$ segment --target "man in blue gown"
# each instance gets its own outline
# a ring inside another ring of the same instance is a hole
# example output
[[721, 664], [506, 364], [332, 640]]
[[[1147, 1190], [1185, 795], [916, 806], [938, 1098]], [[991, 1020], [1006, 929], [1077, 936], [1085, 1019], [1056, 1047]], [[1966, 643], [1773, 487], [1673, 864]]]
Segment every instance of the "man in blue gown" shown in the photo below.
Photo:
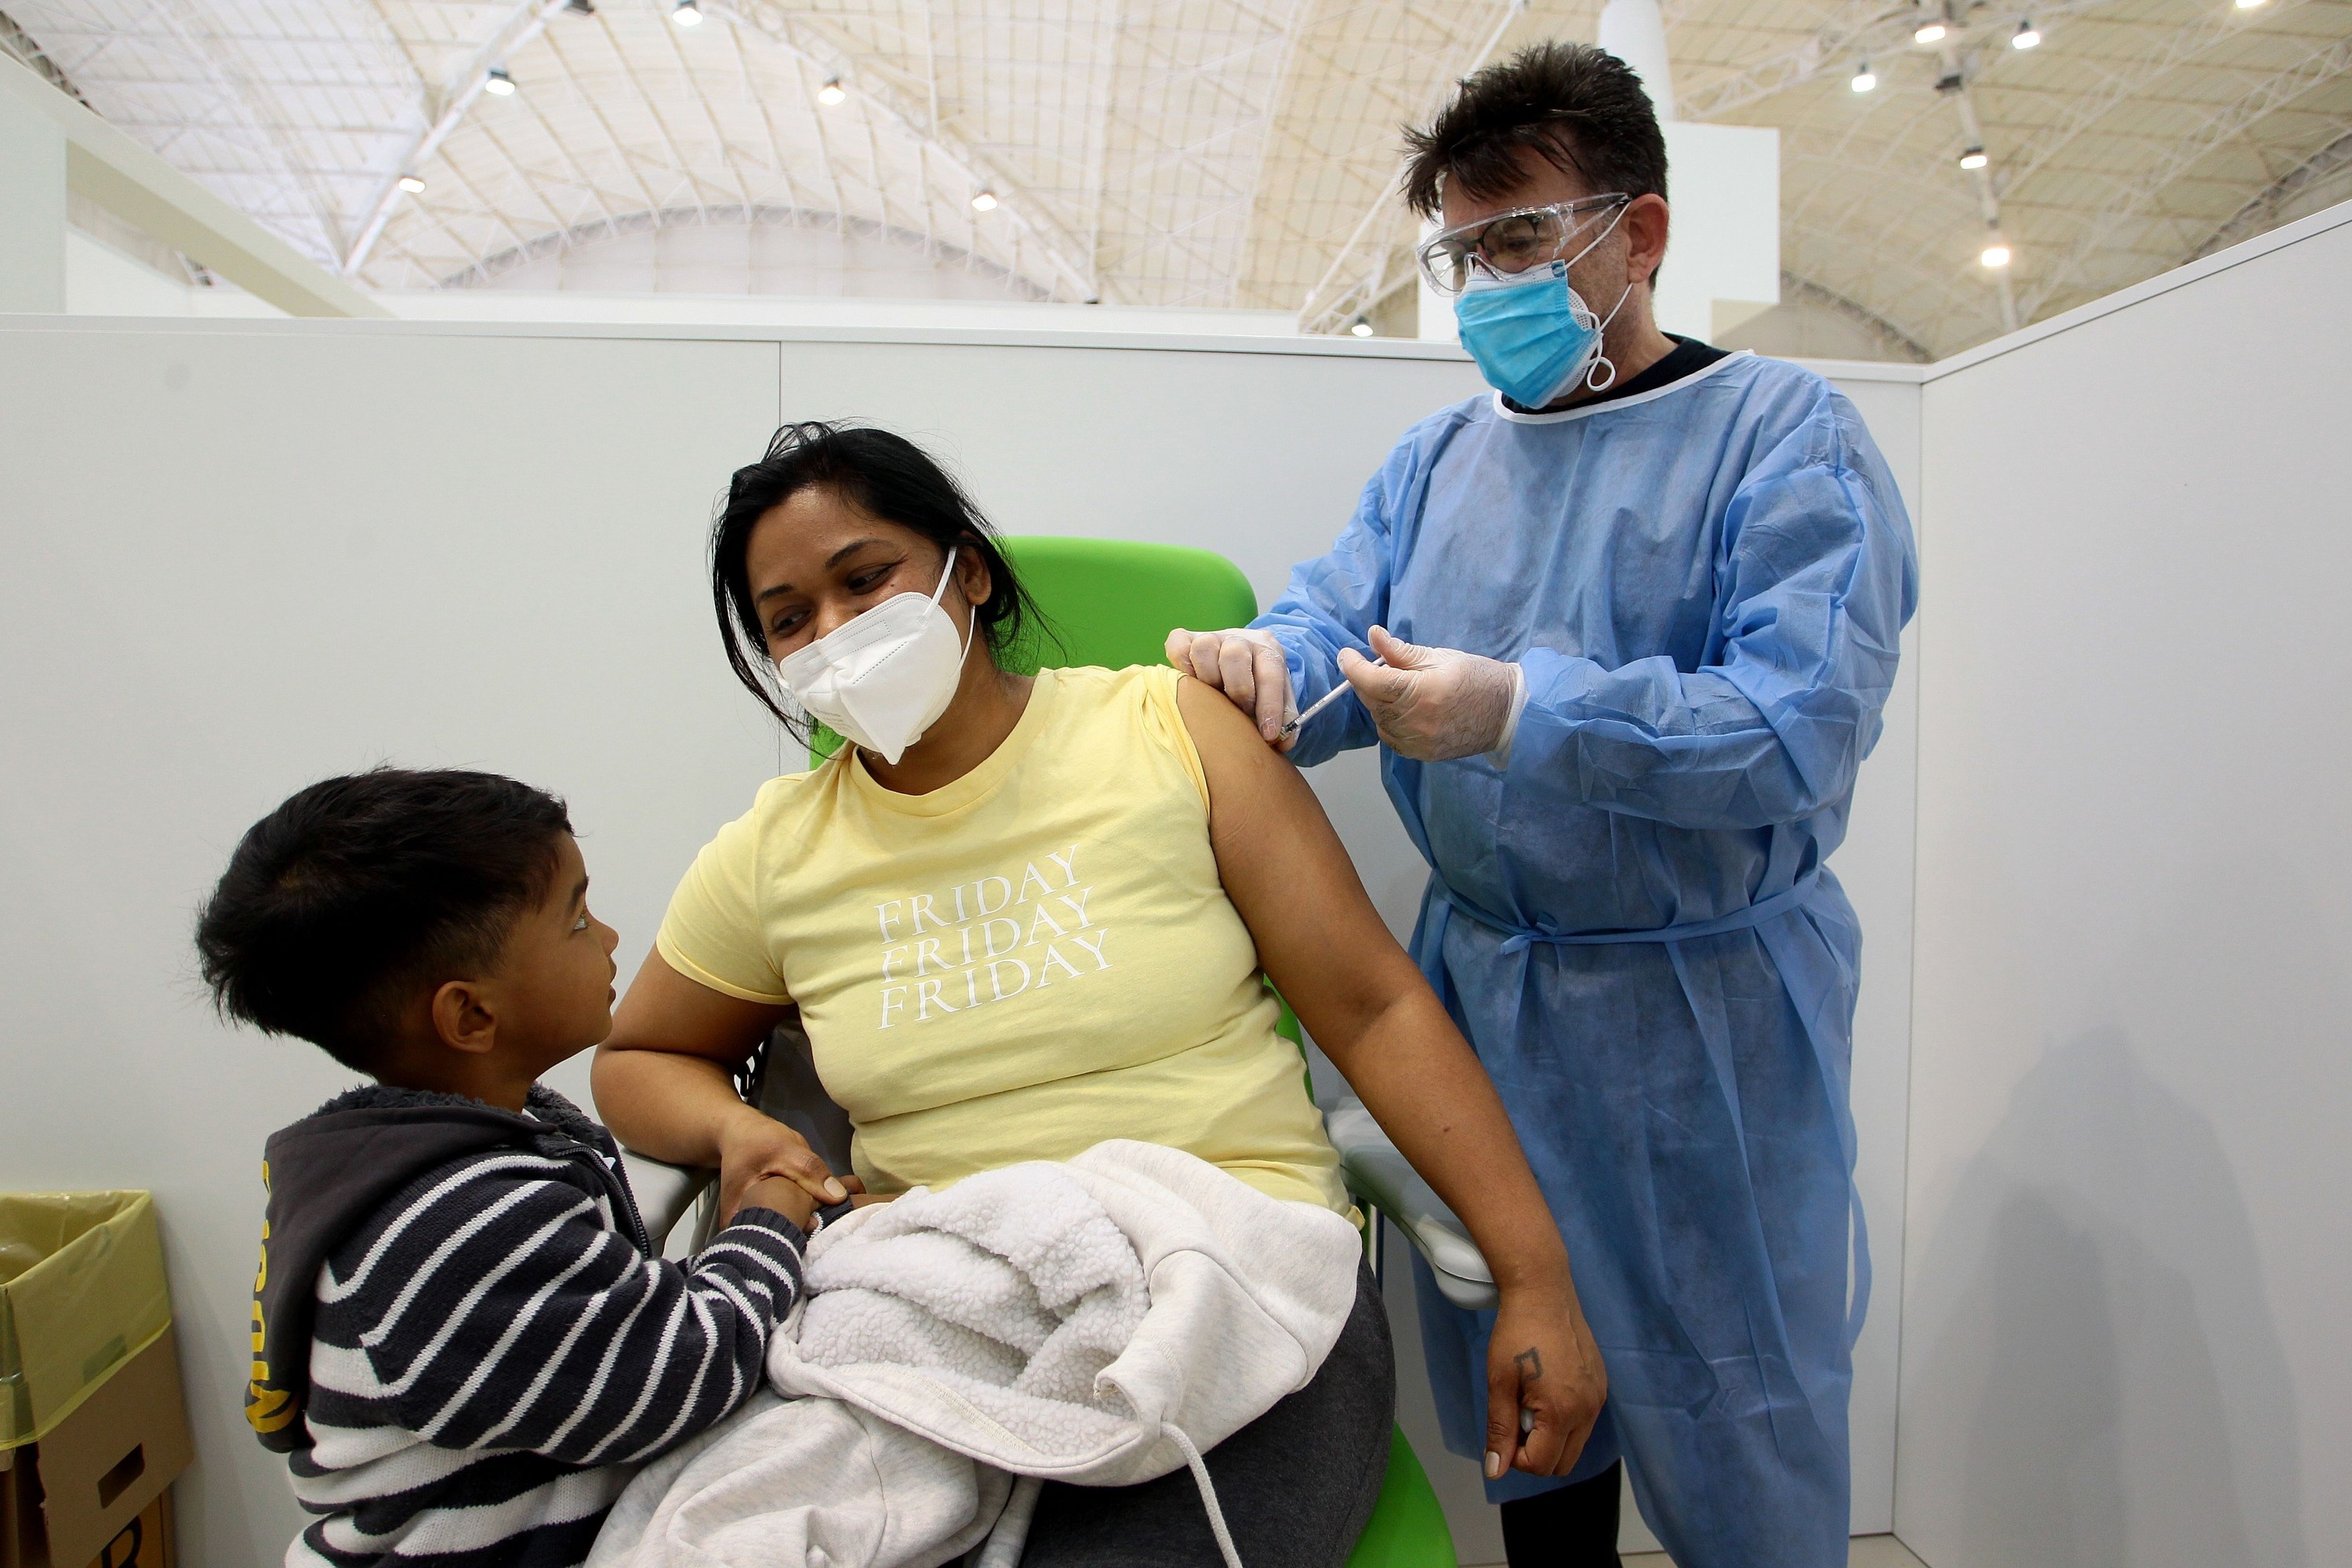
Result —
[[[1847, 1088], [1861, 933], [1827, 859], [1843, 838], [1858, 767], [1875, 742], [1916, 593], [1915, 545], [1898, 491], [1853, 407], [1819, 376], [1796, 366], [1662, 335], [1649, 308], [1667, 228], [1664, 142], [1637, 77], [1597, 49], [1545, 44], [1476, 75], [1411, 147], [1407, 196], [1442, 226], [1422, 258], [1435, 286], [1456, 294], [1465, 342], [1497, 392], [1442, 411], [1405, 433], [1329, 554], [1296, 568], [1286, 594], [1247, 631], [1172, 636], [1171, 658], [1226, 691], [1303, 765], [1381, 742], [1387, 790], [1431, 870], [1413, 950], [1495, 1079], [1560, 1226], [1608, 1377], [1608, 1403], [1574, 1468], [1559, 1476], [1488, 1473], [1514, 1564], [1613, 1562], [1620, 1456], [1644, 1515], [1682, 1568], [1826, 1568], [1847, 1561], [1850, 1350], [1867, 1293]], [[1512, 1447], [1486, 1426], [1491, 1317], [1449, 1307], [1417, 1261], [1425, 1342], [1449, 1447], [1470, 1456]], [[1347, 682], [1354, 689], [1286, 734], [1283, 721]]]

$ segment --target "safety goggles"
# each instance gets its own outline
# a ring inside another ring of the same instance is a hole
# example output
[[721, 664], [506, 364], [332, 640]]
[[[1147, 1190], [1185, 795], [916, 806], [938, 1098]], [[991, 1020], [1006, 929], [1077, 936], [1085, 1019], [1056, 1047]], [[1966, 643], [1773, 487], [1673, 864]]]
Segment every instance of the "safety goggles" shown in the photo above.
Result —
[[1441, 232], [1423, 243], [1416, 254], [1417, 264], [1433, 289], [1441, 295], [1456, 296], [1478, 275], [1505, 278], [1558, 258], [1602, 217], [1612, 217], [1633, 199], [1626, 194], [1610, 194], [1567, 202], [1521, 208]]

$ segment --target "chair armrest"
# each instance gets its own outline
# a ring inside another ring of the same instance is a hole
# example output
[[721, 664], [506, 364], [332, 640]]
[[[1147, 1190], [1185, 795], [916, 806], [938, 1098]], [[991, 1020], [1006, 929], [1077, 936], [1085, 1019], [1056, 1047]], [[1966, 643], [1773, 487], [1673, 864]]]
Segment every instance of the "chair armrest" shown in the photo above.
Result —
[[1461, 1221], [1413, 1169], [1359, 1100], [1348, 1098], [1327, 1114], [1326, 1130], [1340, 1156], [1344, 1181], [1351, 1194], [1382, 1212], [1396, 1223], [1430, 1266], [1441, 1293], [1455, 1306], [1473, 1310], [1493, 1310], [1500, 1298], [1489, 1268]]
[[657, 1253], [677, 1226], [682, 1221], [717, 1174], [714, 1170], [671, 1165], [624, 1148], [621, 1161], [642, 1217]]

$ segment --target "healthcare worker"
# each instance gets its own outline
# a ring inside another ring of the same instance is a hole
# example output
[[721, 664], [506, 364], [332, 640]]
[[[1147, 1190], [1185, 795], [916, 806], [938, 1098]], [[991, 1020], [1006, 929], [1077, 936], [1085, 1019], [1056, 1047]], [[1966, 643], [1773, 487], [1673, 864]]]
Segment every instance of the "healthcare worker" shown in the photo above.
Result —
[[[1620, 1456], [1643, 1514], [1681, 1568], [1842, 1568], [1848, 1553], [1850, 1348], [1868, 1296], [1847, 1088], [1861, 933], [1827, 859], [1843, 837], [1858, 766], [1874, 743], [1916, 594], [1914, 541], [1895, 484], [1853, 406], [1811, 371], [1660, 333], [1651, 292], [1668, 237], [1664, 142], [1638, 77], [1588, 46], [1543, 44], [1476, 74], [1409, 148], [1408, 201], [1441, 226], [1421, 253], [1431, 283], [1454, 297], [1464, 343], [1496, 391], [1427, 418], [1396, 446], [1331, 552], [1294, 571], [1286, 594], [1248, 630], [1171, 637], [1171, 659], [1226, 692], [1304, 766], [1378, 741], [1388, 792], [1431, 869], [1414, 953], [1494, 1077], [1562, 1231], [1608, 1377], [1607, 1407], [1566, 1478], [1487, 1472], [1513, 1564], [1613, 1563]], [[1424, 1342], [1450, 1448], [1493, 1455], [1485, 1404], [1488, 1316], [1449, 1307], [1416, 1259]], [[1353, 689], [1286, 734], [1285, 721], [1345, 683]]]

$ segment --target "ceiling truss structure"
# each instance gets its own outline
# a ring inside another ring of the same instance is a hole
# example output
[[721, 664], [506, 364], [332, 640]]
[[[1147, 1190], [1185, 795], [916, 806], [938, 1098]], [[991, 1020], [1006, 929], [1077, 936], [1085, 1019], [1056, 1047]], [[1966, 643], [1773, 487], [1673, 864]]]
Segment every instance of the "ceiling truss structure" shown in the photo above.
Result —
[[[673, 0], [1, 0], [0, 43], [71, 84], [93, 108], [317, 259], [377, 288], [482, 286], [529, 260], [632, 235], [692, 226], [784, 227], [896, 245], [1023, 299], [1280, 309], [1317, 331], [1395, 315], [1416, 227], [1396, 197], [1400, 126], [1427, 115], [1459, 75], [1531, 39], [1593, 37], [1599, 0], [1061, 0], [1025, 8], [974, 0], [700, 0], [701, 26], [677, 26]], [[1948, 353], [2260, 231], [2352, 167], [2352, 4], [2345, 0], [1667, 0], [1681, 115], [1780, 129], [1786, 293], [1865, 324], [1897, 353]], [[1989, 227], [2014, 248], [2005, 272], [1978, 263]], [[2047, 40], [2031, 51], [2009, 47], [2029, 19]], [[1927, 19], [1949, 28], [1931, 47], [1912, 39]], [[1958, 153], [1980, 144], [1987, 165], [1963, 172]], [[1865, 59], [1880, 86], [1849, 90]], [[518, 90], [486, 91], [495, 68]]]

